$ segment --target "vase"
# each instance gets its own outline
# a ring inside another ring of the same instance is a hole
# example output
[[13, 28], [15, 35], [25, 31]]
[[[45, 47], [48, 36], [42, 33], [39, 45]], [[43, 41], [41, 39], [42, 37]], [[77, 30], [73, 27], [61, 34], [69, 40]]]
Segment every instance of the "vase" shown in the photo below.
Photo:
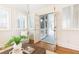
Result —
[[15, 44], [13, 46], [14, 49], [21, 49], [22, 45], [22, 43], [18, 44], [19, 45]]
[[8, 53], [10, 54], [22, 54], [23, 50], [22, 49], [22, 43], [21, 43], [17, 45], [15, 44], [13, 45], [13, 49]]

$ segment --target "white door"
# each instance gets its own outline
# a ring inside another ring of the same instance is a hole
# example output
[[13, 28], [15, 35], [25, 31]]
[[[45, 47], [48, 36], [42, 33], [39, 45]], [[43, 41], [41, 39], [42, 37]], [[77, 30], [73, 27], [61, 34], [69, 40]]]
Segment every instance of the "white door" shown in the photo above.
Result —
[[34, 37], [34, 43], [38, 42], [39, 40], [40, 42], [40, 20], [39, 15], [35, 15], [35, 24]]
[[50, 13], [48, 14], [47, 15], [47, 29], [46, 27], [47, 31], [47, 35], [43, 40], [43, 41], [51, 44], [55, 44], [56, 43], [55, 32], [55, 20], [54, 15], [56, 14]]

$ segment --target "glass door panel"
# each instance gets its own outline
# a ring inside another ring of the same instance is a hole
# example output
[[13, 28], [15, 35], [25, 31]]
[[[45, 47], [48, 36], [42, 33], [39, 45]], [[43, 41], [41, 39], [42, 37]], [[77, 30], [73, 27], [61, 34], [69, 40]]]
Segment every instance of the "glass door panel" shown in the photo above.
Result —
[[55, 22], [54, 19], [55, 21], [54, 17], [54, 14], [52, 13], [48, 13], [50, 14], [43, 15], [41, 18], [41, 24], [40, 22], [41, 28], [41, 37], [42, 41], [53, 44], [55, 43], [55, 24], [54, 26]]

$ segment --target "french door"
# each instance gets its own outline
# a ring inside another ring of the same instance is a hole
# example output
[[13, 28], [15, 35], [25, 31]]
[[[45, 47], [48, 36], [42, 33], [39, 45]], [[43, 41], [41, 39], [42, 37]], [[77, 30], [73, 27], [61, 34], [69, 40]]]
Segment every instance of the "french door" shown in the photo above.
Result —
[[41, 35], [41, 39], [44, 39], [47, 35], [47, 24], [48, 20], [47, 19], [47, 15], [43, 15], [43, 17], [41, 14], [40, 19], [40, 30], [41, 34], [40, 32]]
[[54, 14], [52, 13], [48, 13], [50, 14], [42, 15], [40, 18], [40, 25], [41, 37], [42, 41], [52, 44], [55, 44], [56, 39], [55, 34], [55, 27], [56, 29], [55, 25], [55, 21]]
[[42, 15], [38, 16], [40, 15], [35, 15], [35, 32], [34, 36], [35, 42], [42, 41], [52, 44], [55, 44], [56, 42], [55, 27], [56, 29], [55, 25], [55, 21], [54, 14], [53, 13], [49, 13], [49, 14]]

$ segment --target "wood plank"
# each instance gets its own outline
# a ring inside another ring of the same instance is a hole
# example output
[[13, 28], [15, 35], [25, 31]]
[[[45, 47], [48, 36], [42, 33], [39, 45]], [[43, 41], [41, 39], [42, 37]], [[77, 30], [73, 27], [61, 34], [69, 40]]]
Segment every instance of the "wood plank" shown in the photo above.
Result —
[[73, 50], [68, 48], [62, 47], [57, 45], [56, 48], [55, 52], [61, 54], [79, 54], [79, 51]]

